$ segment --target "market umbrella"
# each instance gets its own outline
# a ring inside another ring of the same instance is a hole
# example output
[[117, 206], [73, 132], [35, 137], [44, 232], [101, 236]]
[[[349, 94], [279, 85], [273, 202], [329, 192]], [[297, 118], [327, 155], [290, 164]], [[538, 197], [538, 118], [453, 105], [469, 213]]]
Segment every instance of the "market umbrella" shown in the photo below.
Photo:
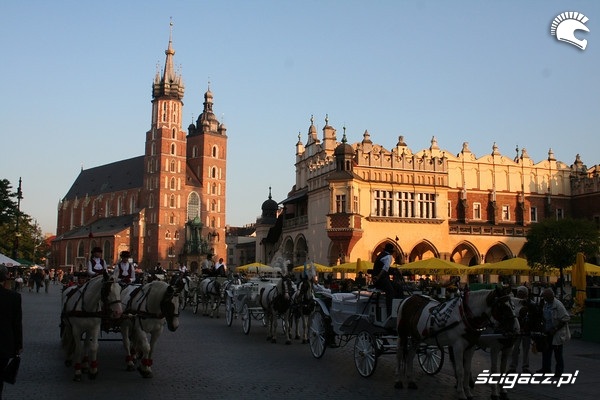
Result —
[[332, 269], [335, 272], [343, 272], [356, 273], [361, 272], [366, 273], [368, 269], [372, 269], [374, 264], [372, 262], [359, 259], [355, 262], [350, 262], [334, 266]]
[[[332, 267], [329, 267], [321, 264], [315, 263], [314, 264], [316, 272], [321, 273], [331, 273], [332, 271]], [[304, 272], [305, 265], [300, 265], [293, 268], [292, 271], [297, 273], [300, 272]], [[311, 268], [311, 264], [307, 264], [306, 266], [307, 270]]]
[[582, 252], [578, 252], [576, 258], [576, 262], [572, 269], [571, 276], [572, 274], [572, 286], [574, 286], [576, 290], [576, 296], [575, 303], [577, 308], [579, 312], [583, 311], [585, 303], [586, 295], [586, 276], [584, 256]]
[[273, 272], [274, 267], [269, 266], [258, 262], [254, 262], [254, 263], [247, 264], [236, 268], [236, 272]]
[[415, 274], [440, 275], [462, 275], [468, 273], [469, 269], [467, 266], [438, 258], [428, 258], [430, 259], [420, 260], [405, 264], [400, 266], [399, 271]]
[[0, 264], [3, 264], [10, 267], [11, 266], [20, 266], [21, 264], [17, 261], [12, 259], [5, 255], [0, 253]]
[[525, 275], [530, 274], [532, 270], [527, 263], [526, 259], [518, 257], [512, 258], [493, 263], [486, 263], [469, 268], [469, 274], [486, 274], [509, 275], [515, 275], [520, 274]]

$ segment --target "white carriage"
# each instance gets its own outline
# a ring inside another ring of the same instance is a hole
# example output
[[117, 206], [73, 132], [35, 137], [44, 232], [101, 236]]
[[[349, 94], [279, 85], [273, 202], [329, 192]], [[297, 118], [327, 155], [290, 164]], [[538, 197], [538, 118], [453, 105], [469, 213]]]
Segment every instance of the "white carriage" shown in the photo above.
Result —
[[[309, 339], [310, 349], [314, 357], [318, 359], [323, 356], [327, 347], [335, 348], [344, 346], [354, 339], [354, 359], [357, 370], [362, 377], [370, 377], [376, 369], [378, 357], [385, 354], [395, 354], [397, 350], [397, 333], [395, 329], [396, 315], [388, 319], [385, 301], [385, 294], [376, 289], [367, 291], [357, 291], [350, 293], [329, 293], [325, 291], [315, 291], [315, 297], [316, 307], [310, 319]], [[417, 354], [419, 363], [424, 372], [431, 375], [436, 374], [442, 367], [444, 359], [444, 350], [434, 346], [428, 346], [424, 344], [419, 347]], [[392, 309], [395, 314], [402, 300], [394, 298]]]
[[233, 284], [228, 287], [225, 292], [225, 312], [227, 325], [231, 326], [234, 320], [239, 316], [241, 320], [244, 334], [249, 334], [251, 327], [251, 320], [261, 321], [261, 324], [265, 325], [264, 318], [265, 314], [260, 302], [260, 294], [262, 289], [275, 283], [281, 280], [281, 278], [252, 278], [246, 282], [239, 284]]

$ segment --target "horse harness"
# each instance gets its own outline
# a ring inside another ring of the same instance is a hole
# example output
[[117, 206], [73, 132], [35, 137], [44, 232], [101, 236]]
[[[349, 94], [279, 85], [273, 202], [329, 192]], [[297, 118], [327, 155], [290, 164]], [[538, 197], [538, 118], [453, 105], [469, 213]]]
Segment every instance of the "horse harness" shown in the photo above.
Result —
[[[84, 300], [87, 289], [88, 290], [91, 280], [87, 282], [82, 286], [70, 291], [66, 295], [66, 300], [64, 303], [62, 314], [71, 317], [94, 317], [101, 318], [107, 315], [107, 311], [112, 304], [120, 303], [120, 300], [115, 300], [111, 302], [108, 302], [108, 289], [113, 282], [110, 279], [103, 277], [104, 281], [102, 282], [101, 295], [101, 299], [103, 306], [100, 311], [85, 311], [85, 307]], [[75, 302], [71, 311], [66, 311], [68, 300], [76, 294], [74, 293], [80, 293], [79, 297]], [[81, 307], [81, 310], [75, 310], [80, 303]]]
[[[161, 305], [161, 312], [157, 313], [148, 312], [147, 307], [148, 307], [147, 300], [151, 292], [152, 288], [151, 286], [147, 291], [144, 291], [143, 286], [138, 286], [140, 287], [135, 288], [131, 293], [125, 309], [130, 310], [133, 305], [134, 300], [140, 292], [142, 292], [142, 296], [137, 305], [137, 309], [131, 317], [139, 317], [142, 319], [161, 319], [166, 317], [162, 312], [162, 305], [170, 301], [173, 296], [175, 295], [175, 291], [169, 294], [169, 290], [166, 291], [164, 296], [160, 303]], [[173, 316], [178, 317], [180, 313], [175, 312]], [[173, 287], [169, 285], [170, 289]], [[143, 306], [145, 309], [141, 310]]]

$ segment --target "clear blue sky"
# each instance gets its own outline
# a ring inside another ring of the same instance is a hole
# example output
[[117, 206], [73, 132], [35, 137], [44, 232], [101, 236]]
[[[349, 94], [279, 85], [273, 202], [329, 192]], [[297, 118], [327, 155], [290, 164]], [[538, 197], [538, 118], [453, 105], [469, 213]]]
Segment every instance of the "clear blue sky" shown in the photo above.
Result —
[[[373, 141], [390, 149], [401, 134], [414, 152], [428, 147], [434, 135], [440, 147], [456, 155], [466, 140], [477, 157], [491, 152], [494, 141], [504, 155], [514, 156], [516, 146], [525, 147], [535, 163], [545, 159], [551, 147], [557, 158], [571, 166], [577, 153], [588, 167], [600, 163], [600, 2], [596, 1], [249, 1], [30, 1], [4, 0], [0, 5], [0, 39], [2, 44], [0, 113], [2, 146], [0, 173], [16, 189], [20, 176], [23, 180], [22, 210], [37, 219], [44, 232], [55, 232], [57, 207], [81, 170], [141, 155], [151, 116], [151, 86], [158, 64], [162, 69], [169, 36], [169, 17], [174, 18], [173, 39], [176, 65], [181, 65], [185, 86], [184, 130], [202, 111], [203, 95], [210, 80], [215, 113], [227, 123], [229, 141], [227, 224], [237, 226], [255, 222], [271, 185], [275, 201], [282, 201], [294, 184], [295, 145], [299, 133], [305, 143], [312, 114], [320, 135], [326, 113], [340, 140], [345, 125], [349, 143], [359, 142], [367, 129]], [[585, 52], [550, 35], [551, 20], [562, 11], [579, 11], [587, 16], [589, 33], [578, 31], [577, 37], [589, 39]]]

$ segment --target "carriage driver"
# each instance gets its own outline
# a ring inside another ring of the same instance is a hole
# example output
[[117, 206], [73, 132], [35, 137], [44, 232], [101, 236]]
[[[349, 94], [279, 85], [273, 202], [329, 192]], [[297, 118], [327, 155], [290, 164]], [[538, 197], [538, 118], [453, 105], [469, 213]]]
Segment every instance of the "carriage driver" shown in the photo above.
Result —
[[372, 274], [372, 278], [375, 287], [387, 293], [385, 297], [386, 303], [387, 318], [390, 318], [392, 311], [392, 303], [395, 292], [391, 281], [389, 277], [389, 269], [393, 260], [394, 246], [390, 243], [386, 243], [384, 249], [377, 257], [374, 264]]
[[120, 254], [121, 259], [119, 263], [115, 267], [114, 271], [114, 275], [118, 282], [125, 284], [129, 284], [135, 281], [135, 274], [134, 265], [129, 262], [130, 256], [130, 251], [122, 251]]
[[95, 276], [103, 274], [106, 270], [106, 263], [102, 257], [102, 249], [99, 247], [94, 247], [92, 250], [92, 255], [88, 263], [88, 275]]

